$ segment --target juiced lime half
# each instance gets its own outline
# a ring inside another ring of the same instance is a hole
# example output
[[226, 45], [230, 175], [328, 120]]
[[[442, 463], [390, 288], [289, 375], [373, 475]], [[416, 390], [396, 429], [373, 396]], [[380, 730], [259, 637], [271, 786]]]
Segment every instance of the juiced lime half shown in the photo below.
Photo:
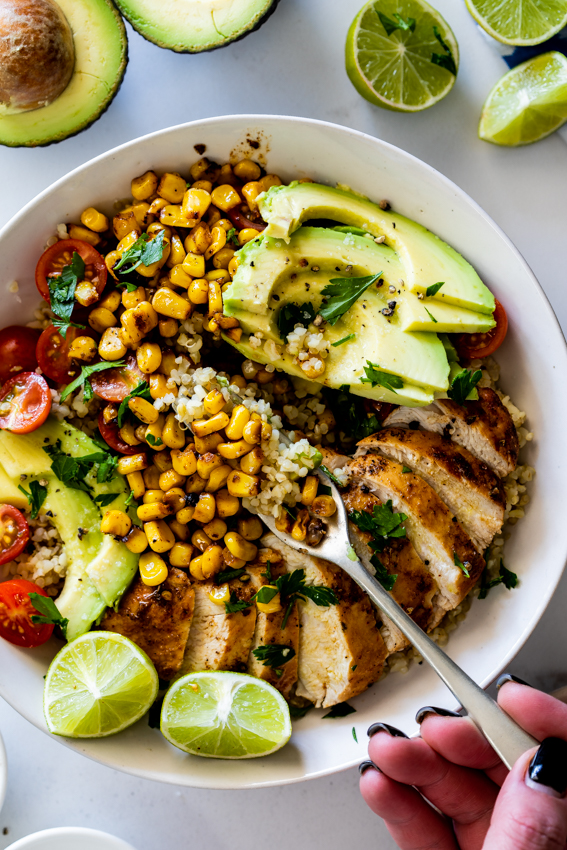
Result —
[[148, 656], [131, 641], [121, 635], [112, 632], [99, 631], [87, 633], [68, 644], [58, 653], [49, 668], [44, 687], [44, 711], [49, 730], [54, 734], [78, 738], [101, 737], [117, 733], [137, 721], [149, 708], [157, 696], [159, 681], [155, 668]]
[[214, 671], [189, 674], [176, 681], [168, 690], [163, 703], [161, 715], [161, 731], [169, 742], [188, 753], [214, 758], [237, 759], [259, 757], [274, 752], [287, 743], [292, 732], [289, 709], [281, 694], [265, 681], [243, 674]]
[[490, 35], [502, 43], [514, 45], [536, 45], [550, 38], [567, 24], [567, 0], [465, 0], [468, 10], [482, 28]]
[[372, 103], [394, 111], [413, 112], [428, 108], [446, 96], [455, 83], [459, 60], [458, 45], [452, 30], [440, 14], [424, 0], [370, 0], [356, 16], [348, 32], [346, 46], [346, 70], [351, 81], [360, 94]]
[[509, 146], [518, 146], [532, 143], [552, 133], [567, 120], [567, 57], [560, 52], [550, 52], [533, 58], [509, 71], [493, 88], [484, 104], [479, 126], [479, 138], [495, 144]]

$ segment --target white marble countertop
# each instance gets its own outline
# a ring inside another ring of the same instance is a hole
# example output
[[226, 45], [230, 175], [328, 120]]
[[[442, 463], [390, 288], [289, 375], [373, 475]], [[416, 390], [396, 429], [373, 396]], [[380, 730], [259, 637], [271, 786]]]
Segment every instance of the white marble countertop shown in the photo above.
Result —
[[[516, 244], [536, 273], [565, 329], [567, 325], [567, 293], [564, 250], [567, 227], [567, 146], [557, 135], [526, 149], [502, 150], [477, 140], [476, 127], [484, 97], [506, 68], [479, 33], [460, 0], [433, 0], [455, 31], [461, 50], [461, 66], [456, 87], [442, 103], [424, 113], [406, 116], [377, 109], [359, 97], [345, 75], [343, 56], [345, 32], [363, 0], [282, 0], [277, 12], [259, 32], [222, 50], [197, 56], [177, 55], [149, 44], [129, 29], [130, 63], [122, 88], [106, 114], [90, 130], [60, 144], [34, 150], [0, 148], [0, 173], [2, 177], [1, 226], [37, 193], [73, 167], [114, 146], [148, 132], [193, 119], [232, 113], [267, 113], [309, 116], [351, 126], [398, 145], [444, 172], [482, 205]], [[142, 850], [204, 845], [215, 850], [238, 850], [268, 841], [273, 850], [322, 846], [334, 850], [350, 845], [395, 848], [384, 827], [366, 808], [358, 794], [358, 775], [354, 770], [310, 783], [269, 790], [231, 792], [179, 789], [120, 774], [87, 760], [37, 731], [0, 700], [0, 730], [5, 740], [9, 765], [9, 783], [5, 806], [0, 815], [0, 850], [29, 832], [56, 826], [86, 826], [114, 833]], [[567, 583], [564, 579], [537, 629], [512, 666], [513, 671], [534, 684], [550, 690], [567, 683], [564, 647], [567, 642]], [[361, 741], [361, 761], [366, 751]]]

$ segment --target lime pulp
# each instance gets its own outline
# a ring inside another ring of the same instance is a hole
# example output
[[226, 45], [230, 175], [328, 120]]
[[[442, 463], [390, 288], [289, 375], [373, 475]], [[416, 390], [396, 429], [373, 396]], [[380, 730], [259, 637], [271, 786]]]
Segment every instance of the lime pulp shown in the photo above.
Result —
[[468, 10], [480, 26], [495, 39], [505, 44], [526, 46], [541, 44], [567, 25], [567, 0], [504, 0], [465, 0]]

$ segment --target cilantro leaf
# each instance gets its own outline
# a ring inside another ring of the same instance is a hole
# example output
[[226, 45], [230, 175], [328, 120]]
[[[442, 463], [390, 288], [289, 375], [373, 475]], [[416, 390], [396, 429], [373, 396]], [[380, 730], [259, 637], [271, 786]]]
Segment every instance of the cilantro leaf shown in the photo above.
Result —
[[278, 593], [277, 587], [265, 585], [260, 588], [257, 592], [254, 597], [254, 601], [258, 602], [261, 604], [267, 604], [271, 602], [275, 597]]
[[456, 552], [454, 552], [454, 563], [464, 574], [468, 578], [470, 578], [470, 574], [467, 565], [471, 566], [468, 561], [464, 563], [462, 562]]
[[402, 472], [403, 474], [407, 474], [412, 472], [411, 468], [408, 467], [404, 465], [403, 467], [402, 465]]
[[432, 53], [431, 59], [431, 63], [435, 64], [445, 69], [455, 76], [457, 73], [457, 68], [451, 50], [442, 37], [438, 27], [434, 25], [433, 30], [436, 39], [438, 40], [444, 51], [444, 54], [436, 53]]
[[373, 388], [377, 385], [382, 386], [396, 393], [396, 390], [403, 387], [403, 380], [398, 376], [383, 372], [379, 370], [378, 365], [367, 360], [368, 365], [363, 368], [367, 377], [361, 378], [361, 383], [370, 383]]
[[112, 455], [105, 451], [105, 456], [104, 460], [98, 460], [97, 479], [97, 483], [107, 483], [113, 479], [116, 473], [116, 469], [118, 462], [118, 457]]
[[145, 438], [148, 444], [152, 447], [158, 447], [164, 444], [160, 437], [155, 437], [152, 433], [148, 433]]
[[272, 578], [271, 567], [271, 561], [268, 559], [266, 563], [266, 570], [261, 575], [266, 578], [271, 582]]
[[403, 31], [415, 32], [416, 20], [413, 18], [404, 19], [400, 14], [396, 13], [392, 16], [396, 19], [388, 18], [383, 12], [378, 12], [379, 18], [385, 30], [388, 37], [396, 30], [399, 29]]
[[323, 719], [332, 718], [339, 718], [344, 717], [356, 712], [356, 709], [349, 705], [349, 704], [345, 702], [334, 705], [331, 709], [330, 712], [323, 716]]
[[312, 600], [317, 605], [321, 607], [329, 607], [338, 604], [338, 599], [334, 591], [329, 587], [314, 585], [302, 585], [301, 594], [305, 597]]
[[108, 362], [104, 361], [82, 367], [80, 375], [64, 388], [61, 394], [61, 400], [62, 402], [72, 393], [80, 387], [84, 385], [84, 398], [87, 402], [93, 395], [93, 391], [88, 379], [93, 374], [97, 372], [112, 368], [120, 367], [125, 365], [125, 361], [112, 361]]
[[30, 620], [35, 624], [52, 624], [59, 627], [66, 638], [66, 630], [68, 623], [68, 619], [62, 617], [52, 598], [33, 592], [28, 594], [33, 607], [42, 616], [32, 615]]
[[349, 386], [345, 385], [338, 390], [332, 390], [325, 387], [323, 391], [327, 402], [341, 428], [348, 436], [357, 441], [378, 431], [382, 425], [375, 414], [368, 416], [364, 404], [364, 399], [349, 392]]
[[478, 599], [483, 599], [487, 597], [489, 590], [497, 585], [502, 584], [509, 590], [515, 588], [518, 584], [519, 580], [517, 575], [505, 567], [501, 558], [500, 562], [499, 575], [490, 581], [487, 581], [487, 570], [485, 569], [483, 573], [479, 595]]
[[215, 576], [215, 583], [218, 585], [231, 581], [233, 579], [239, 578], [245, 574], [246, 570], [242, 568], [237, 569], [227, 569], [220, 572]]
[[47, 496], [47, 487], [43, 486], [39, 481], [31, 481], [29, 486], [31, 490], [27, 491], [19, 484], [18, 488], [27, 498], [31, 508], [30, 516], [33, 519], [37, 518], [39, 511]]
[[[323, 473], [332, 481], [334, 485], [341, 488], [345, 486], [339, 481], [339, 480], [325, 465], [321, 465], [320, 468]], [[328, 494], [331, 495], [331, 493]]]
[[356, 333], [352, 333], [335, 342], [331, 343], [332, 347], [337, 347], [355, 338], [356, 337]]
[[232, 241], [234, 245], [238, 248], [242, 247], [241, 246], [238, 239], [238, 235], [236, 229], [233, 227], [227, 231], [226, 235], [226, 239], [227, 243]]
[[398, 576], [397, 574], [390, 574], [379, 559], [377, 555], [373, 554], [370, 559], [370, 562], [375, 569], [375, 577], [387, 591], [392, 591]]
[[250, 603], [243, 600], [239, 600], [235, 592], [233, 590], [230, 596], [230, 601], [225, 603], [225, 609], [226, 613], [236, 613], [244, 610], [250, 607]]
[[[150, 234], [145, 232], [123, 253], [121, 259], [113, 266], [113, 271], [123, 275], [129, 274], [141, 265], [148, 266], [158, 261], [162, 258], [164, 247], [163, 243], [165, 232], [163, 229], [154, 239], [150, 239]], [[125, 268], [127, 263], [131, 264]]]
[[142, 379], [138, 384], [121, 402], [118, 411], [117, 419], [118, 427], [120, 428], [124, 425], [124, 420], [130, 399], [136, 397], [140, 397], [148, 401], [153, 402], [150, 392], [150, 388], [148, 382]]
[[135, 491], [131, 490], [125, 502], [125, 506], [127, 507], [131, 505], [133, 503], [134, 499], [134, 492]]
[[[319, 606], [324, 607], [328, 607], [338, 603], [338, 599], [334, 591], [330, 588], [324, 586], [314, 585], [306, 585], [305, 580], [305, 569], [297, 569], [284, 574], [276, 579], [275, 584], [276, 592], [280, 592], [280, 597], [282, 604], [292, 605], [297, 598], [305, 600], [310, 599]], [[273, 596], [268, 599], [258, 601], [270, 601]], [[260, 590], [267, 590], [271, 588], [265, 587]], [[288, 613], [283, 623], [287, 622]]]
[[455, 376], [447, 393], [448, 397], [458, 404], [463, 405], [469, 395], [475, 388], [482, 376], [481, 369], [474, 372], [470, 370], [464, 369]]
[[98, 504], [100, 508], [106, 507], [114, 501], [119, 495], [119, 493], [110, 493], [106, 494], [100, 494], [94, 497], [93, 501]]
[[84, 279], [85, 271], [85, 263], [78, 253], [74, 252], [70, 264], [64, 266], [60, 274], [49, 276], [47, 280], [50, 297], [50, 305], [55, 317], [53, 324], [57, 327], [61, 335], [65, 338], [69, 326], [84, 328], [84, 325], [73, 325], [70, 320], [75, 304], [75, 290], [80, 280]]
[[386, 542], [389, 538], [406, 537], [406, 530], [401, 525], [407, 518], [406, 513], [393, 513], [392, 500], [388, 500], [385, 504], [375, 505], [372, 514], [366, 511], [353, 510], [349, 514], [349, 518], [358, 528], [371, 534], [373, 539], [370, 545], [374, 551], [382, 551]]
[[313, 305], [309, 302], [305, 302], [300, 305], [290, 303], [281, 307], [278, 313], [277, 324], [281, 339], [286, 341], [288, 336], [294, 329], [296, 324], [300, 324], [306, 327], [314, 321], [316, 314]]
[[438, 321], [425, 306], [424, 308], [429, 317], [434, 323], [438, 323]]
[[102, 484], [113, 477], [117, 462], [117, 458], [103, 451], [94, 453], [77, 458], [72, 457], [64, 453], [61, 449], [61, 441], [59, 440], [53, 445], [45, 445], [42, 449], [52, 458], [51, 468], [55, 476], [70, 488], [89, 492], [91, 488], [84, 480], [95, 464], [98, 466], [97, 473], [97, 481]]
[[358, 740], [355, 727], [353, 725], [352, 730], [352, 736], [356, 743], [358, 743]]
[[279, 668], [292, 659], [296, 654], [295, 650], [290, 646], [279, 644], [261, 645], [253, 650], [253, 654], [258, 660], [263, 662], [263, 666], [269, 667], [273, 669]]
[[304, 706], [297, 706], [289, 703], [289, 709], [291, 718], [295, 719], [299, 719], [303, 717], [314, 707], [312, 703]]
[[429, 286], [428, 286], [425, 293], [426, 297], [431, 297], [435, 295], [441, 288], [445, 282], [438, 282]]
[[331, 279], [328, 285], [324, 287], [321, 293], [324, 297], [327, 297], [327, 301], [321, 305], [319, 312], [323, 319], [331, 325], [335, 325], [338, 320], [344, 315], [367, 289], [381, 277], [382, 271], [372, 276]]

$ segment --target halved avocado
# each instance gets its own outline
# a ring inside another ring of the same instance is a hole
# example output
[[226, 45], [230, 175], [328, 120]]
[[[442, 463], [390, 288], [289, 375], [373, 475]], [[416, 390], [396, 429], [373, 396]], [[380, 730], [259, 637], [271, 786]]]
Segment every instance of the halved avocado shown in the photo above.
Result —
[[279, 0], [116, 0], [117, 6], [130, 23], [143, 37], [161, 47], [184, 53], [193, 53], [214, 50], [244, 37], [261, 26], [276, 9]]
[[57, 5], [69, 25], [73, 38], [75, 60], [71, 79], [60, 95], [47, 104], [28, 111], [13, 112], [0, 110], [0, 144], [16, 147], [21, 146], [41, 146], [62, 140], [83, 130], [101, 116], [116, 94], [122, 81], [127, 63], [127, 40], [123, 21], [111, 0], [57, 0]]

